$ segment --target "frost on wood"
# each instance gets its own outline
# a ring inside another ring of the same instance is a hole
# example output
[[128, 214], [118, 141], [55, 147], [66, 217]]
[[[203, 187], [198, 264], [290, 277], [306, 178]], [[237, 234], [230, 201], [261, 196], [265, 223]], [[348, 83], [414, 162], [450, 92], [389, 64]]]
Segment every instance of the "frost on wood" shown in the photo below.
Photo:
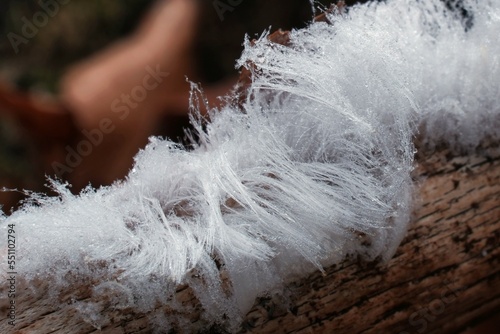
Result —
[[[211, 112], [211, 120], [206, 126], [194, 120], [200, 138], [190, 151], [169, 141], [156, 138], [137, 155], [135, 166], [125, 181], [100, 189], [88, 189], [75, 197], [64, 185], [53, 183], [61, 197], [53, 198], [37, 195], [20, 210], [7, 217], [0, 217], [4, 236], [8, 224], [16, 224], [18, 261], [17, 270], [28, 282], [49, 279], [52, 283], [53, 303], [57, 304], [57, 291], [87, 277], [95, 281], [93, 302], [73, 302], [83, 317], [97, 327], [106, 325], [106, 314], [101, 314], [100, 295], [113, 296], [116, 309], [152, 310], [158, 302], [170, 306], [171, 315], [153, 315], [151, 320], [165, 330], [172, 326], [184, 327], [182, 312], [189, 312], [189, 306], [176, 299], [175, 292], [180, 285], [188, 285], [203, 305], [205, 321], [235, 329], [257, 297], [280, 289], [286, 281], [339, 261], [349, 255], [360, 255], [367, 259], [389, 259], [404, 236], [409, 220], [412, 192], [413, 140], [418, 130], [422, 130], [424, 145], [431, 146], [443, 141], [456, 148], [472, 149], [485, 137], [500, 138], [500, 81], [498, 36], [500, 32], [500, 5], [486, 1], [465, 3], [469, 20], [454, 14], [437, 1], [413, 1], [407, 0], [353, 7], [343, 16], [328, 17], [332, 24], [314, 23], [304, 30], [292, 31], [290, 45], [285, 47], [268, 41], [266, 33], [255, 43], [245, 42], [245, 50], [238, 64], [252, 70], [252, 81], [242, 103], [229, 102], [225, 108]], [[0, 238], [0, 249], [7, 249], [6, 238]]]

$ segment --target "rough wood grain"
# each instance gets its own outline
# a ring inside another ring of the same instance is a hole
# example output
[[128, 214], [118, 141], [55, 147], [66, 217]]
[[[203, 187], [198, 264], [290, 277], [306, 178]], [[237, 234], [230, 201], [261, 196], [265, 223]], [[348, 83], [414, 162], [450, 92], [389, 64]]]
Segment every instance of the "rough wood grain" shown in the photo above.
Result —
[[394, 258], [385, 265], [360, 264], [353, 261], [328, 268], [324, 276], [318, 273], [291, 285], [292, 301], [285, 309], [274, 304], [272, 300], [262, 300], [247, 316], [244, 332], [265, 333], [454, 333], [500, 310], [500, 149], [491, 143], [489, 148], [468, 156], [454, 156], [447, 150], [419, 154], [419, 163], [414, 175], [419, 184], [418, 191], [418, 204], [410, 230]]

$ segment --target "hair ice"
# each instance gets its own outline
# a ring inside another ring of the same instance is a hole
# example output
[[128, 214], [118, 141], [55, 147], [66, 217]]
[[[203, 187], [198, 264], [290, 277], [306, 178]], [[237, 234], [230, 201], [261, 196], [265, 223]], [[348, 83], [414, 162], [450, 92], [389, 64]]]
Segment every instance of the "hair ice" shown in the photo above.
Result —
[[[181, 284], [189, 285], [203, 306], [205, 320], [235, 329], [257, 297], [271, 291], [294, 277], [342, 260], [349, 254], [359, 254], [368, 259], [390, 258], [406, 232], [411, 208], [412, 186], [410, 175], [413, 166], [414, 136], [421, 129], [425, 146], [446, 140], [451, 147], [472, 149], [486, 136], [498, 139], [500, 126], [500, 75], [499, 64], [500, 4], [492, 1], [464, 1], [473, 23], [468, 29], [438, 1], [402, 0], [356, 6], [343, 16], [330, 16], [331, 24], [313, 23], [307, 28], [291, 32], [291, 44], [287, 47], [269, 42], [266, 33], [254, 43], [247, 42], [238, 66], [252, 65], [252, 82], [241, 105], [230, 104], [214, 112], [204, 131], [198, 122], [200, 140], [190, 152], [170, 141], [156, 138], [135, 158], [135, 166], [126, 180], [100, 189], [87, 189], [75, 197], [63, 184], [52, 183], [61, 196], [55, 198], [34, 196], [31, 202], [8, 217], [2, 216], [0, 226], [5, 231], [8, 224], [15, 224], [18, 244], [17, 270], [27, 280], [51, 277], [53, 288], [69, 285], [77, 275], [98, 277], [102, 283], [94, 288], [94, 302], [77, 302], [75, 307], [97, 327], [107, 324], [98, 298], [102, 291], [113, 291], [117, 297], [116, 308], [134, 307], [142, 311], [152, 310], [156, 302], [167, 303], [178, 313], [159, 324], [166, 330], [172, 325], [183, 326], [181, 314], [190, 310], [175, 299], [176, 288]], [[0, 247], [6, 249], [6, 238], [1, 238]]]

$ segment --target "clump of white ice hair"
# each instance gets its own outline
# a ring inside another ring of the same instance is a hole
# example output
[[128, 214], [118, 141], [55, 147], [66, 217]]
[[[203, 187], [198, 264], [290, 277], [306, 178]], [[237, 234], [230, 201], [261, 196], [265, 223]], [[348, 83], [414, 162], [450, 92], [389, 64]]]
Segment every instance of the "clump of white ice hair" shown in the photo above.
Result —
[[387, 24], [398, 39], [398, 46], [406, 60], [402, 65], [410, 78], [408, 86], [420, 108], [418, 118], [422, 141], [422, 147], [433, 147], [440, 144], [446, 144], [456, 151], [472, 150], [485, 138], [500, 140], [500, 72], [498, 36], [500, 29], [500, 3], [496, 1], [447, 1], [458, 8], [455, 12], [448, 10], [444, 2], [403, 0], [399, 3], [393, 2], [382, 3], [366, 11], [372, 19], [374, 25]]
[[[245, 66], [252, 62], [253, 80], [241, 105], [228, 104], [223, 110], [213, 111], [204, 131], [199, 123], [200, 139], [191, 152], [170, 141], [155, 138], [136, 158], [135, 167], [125, 181], [98, 190], [88, 189], [76, 197], [58, 183], [59, 198], [38, 197], [29, 205], [2, 220], [1, 228], [15, 223], [18, 240], [17, 270], [28, 280], [51, 277], [54, 287], [71, 284], [73, 278], [90, 276], [104, 282], [94, 288], [94, 304], [76, 304], [95, 326], [106, 325], [106, 314], [100, 315], [99, 296], [111, 290], [116, 297], [116, 308], [133, 308], [146, 312], [154, 308], [156, 301], [170, 306], [173, 316], [162, 323], [162, 330], [186, 324], [181, 316], [191, 310], [175, 298], [176, 289], [181, 283], [190, 286], [204, 309], [203, 320], [235, 329], [257, 296], [263, 295], [292, 278], [341, 260], [351, 253], [369, 259], [390, 258], [403, 237], [409, 221], [412, 186], [410, 176], [413, 164], [414, 147], [412, 141], [419, 127], [424, 130], [426, 146], [443, 139], [451, 145], [472, 147], [487, 135], [499, 139], [499, 63], [500, 5], [493, 2], [465, 2], [474, 24], [468, 30], [437, 1], [415, 1], [407, 0], [357, 6], [343, 16], [330, 16], [332, 24], [314, 23], [305, 29], [292, 32], [289, 47], [268, 42], [265, 35], [252, 45], [248, 41], [239, 64]], [[6, 250], [6, 238], [0, 238], [0, 248]]]

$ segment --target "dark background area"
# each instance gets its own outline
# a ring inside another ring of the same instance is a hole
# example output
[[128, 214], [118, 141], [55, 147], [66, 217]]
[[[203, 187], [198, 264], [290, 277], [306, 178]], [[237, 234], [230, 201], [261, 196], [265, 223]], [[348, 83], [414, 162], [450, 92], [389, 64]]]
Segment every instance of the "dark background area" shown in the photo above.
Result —
[[[23, 37], [23, 27], [26, 21], [33, 22], [37, 12], [47, 13], [38, 0], [1, 0], [0, 5], [0, 83], [8, 83], [25, 92], [57, 96], [59, 81], [68, 67], [104, 48], [108, 45], [132, 32], [155, 0], [125, 0], [117, 1], [95, 0], [71, 0], [62, 5], [56, 0], [44, 0], [43, 3], [57, 3], [59, 7], [55, 12], [28, 42], [19, 44], [17, 52], [11, 43], [9, 34]], [[202, 84], [209, 84], [237, 74], [234, 63], [241, 53], [244, 36], [257, 37], [268, 29], [274, 31], [280, 28], [287, 30], [306, 26], [312, 20], [313, 14], [309, 0], [243, 0], [231, 10], [225, 11], [222, 16], [218, 13], [213, 0], [200, 0], [202, 9], [195, 45], [197, 69], [202, 79]], [[0, 116], [0, 187], [38, 190], [44, 190], [43, 185], [46, 181], [38, 165], [36, 147], [32, 142], [32, 138], [12, 119]], [[330, 1], [321, 0], [316, 2], [317, 13], [329, 6]], [[0, 206], [2, 201], [3, 194], [0, 194]]]

